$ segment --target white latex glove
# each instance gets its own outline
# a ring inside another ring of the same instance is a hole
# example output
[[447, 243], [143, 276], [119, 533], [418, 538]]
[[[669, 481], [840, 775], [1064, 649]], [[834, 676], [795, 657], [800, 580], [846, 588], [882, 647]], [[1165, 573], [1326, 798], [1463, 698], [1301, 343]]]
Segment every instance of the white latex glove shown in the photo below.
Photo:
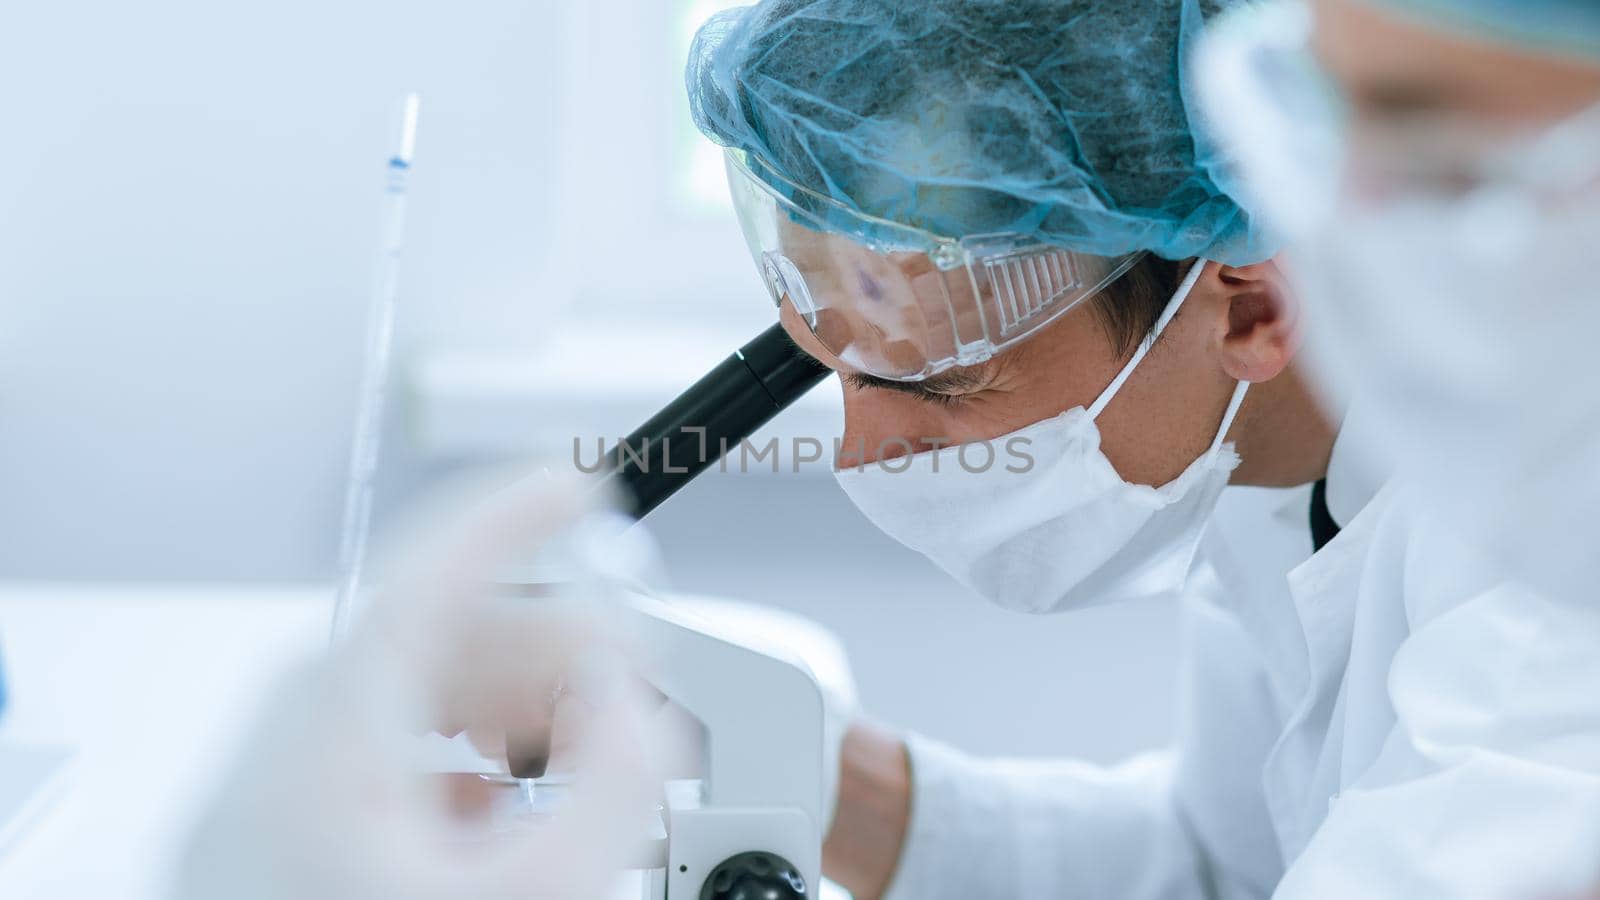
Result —
[[[642, 588], [659, 564], [647, 532], [609, 511], [592, 480], [539, 475], [492, 489], [477, 488], [464, 516], [451, 500], [413, 518], [410, 539], [399, 540], [390, 574], [352, 643], [371, 638], [403, 655], [408, 665], [422, 673], [434, 703], [426, 727], [452, 737], [463, 730], [484, 757], [516, 763], [533, 754], [540, 768], [550, 749], [558, 693], [564, 725], [581, 726], [594, 690], [614, 691], [626, 668], [628, 624], [617, 608], [622, 590]], [[491, 595], [484, 589], [488, 583], [508, 580], [549, 582], [520, 595]], [[483, 671], [516, 671], [519, 677], [485, 689], [476, 675]], [[594, 666], [597, 651], [603, 651], [605, 685], [583, 684], [586, 668]], [[567, 727], [557, 739], [569, 744], [577, 735]], [[625, 689], [649, 692], [641, 681]], [[441, 530], [439, 521], [455, 523]]]
[[[605, 897], [644, 837], [660, 788], [641, 735], [649, 701], [638, 696], [622, 665], [625, 649], [604, 614], [603, 583], [583, 578], [554, 602], [510, 596], [485, 588], [508, 561], [549, 546], [584, 517], [586, 485], [534, 480], [497, 495], [407, 553], [405, 568], [388, 581], [380, 599], [335, 653], [298, 671], [270, 701], [219, 797], [202, 821], [180, 873], [178, 895], [183, 900], [396, 900]], [[465, 809], [440, 776], [423, 774], [412, 762], [419, 735], [447, 721], [487, 734], [549, 721], [552, 687], [560, 682], [582, 692], [587, 712], [573, 755], [579, 763], [569, 797], [553, 818], [504, 829], [480, 810]]]

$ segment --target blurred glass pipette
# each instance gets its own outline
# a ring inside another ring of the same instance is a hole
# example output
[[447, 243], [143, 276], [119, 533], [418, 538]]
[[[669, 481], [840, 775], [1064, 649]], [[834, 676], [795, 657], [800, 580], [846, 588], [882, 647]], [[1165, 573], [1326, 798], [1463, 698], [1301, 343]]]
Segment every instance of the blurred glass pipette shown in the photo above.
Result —
[[372, 294], [369, 301], [365, 349], [356, 423], [351, 448], [339, 548], [339, 581], [331, 625], [331, 639], [338, 641], [349, 626], [362, 582], [371, 527], [373, 498], [390, 376], [395, 311], [399, 284], [399, 271], [404, 241], [408, 182], [414, 154], [420, 98], [414, 91], [404, 98], [398, 145], [386, 165], [386, 185], [380, 249]]

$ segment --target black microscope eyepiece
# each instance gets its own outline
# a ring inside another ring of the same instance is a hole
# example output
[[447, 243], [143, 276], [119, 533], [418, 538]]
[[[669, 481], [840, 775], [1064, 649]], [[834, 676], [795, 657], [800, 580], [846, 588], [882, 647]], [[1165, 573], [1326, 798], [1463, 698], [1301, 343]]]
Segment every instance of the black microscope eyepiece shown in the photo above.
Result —
[[617, 490], [626, 513], [637, 519], [645, 516], [747, 438], [823, 380], [832, 371], [798, 348], [779, 323], [772, 325], [727, 358], [611, 449], [606, 458], [607, 478]]

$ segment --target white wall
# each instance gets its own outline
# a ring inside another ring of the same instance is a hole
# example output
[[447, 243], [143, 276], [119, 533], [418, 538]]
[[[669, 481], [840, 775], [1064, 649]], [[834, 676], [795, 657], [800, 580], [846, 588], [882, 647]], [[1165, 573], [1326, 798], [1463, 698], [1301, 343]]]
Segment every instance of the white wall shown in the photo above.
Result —
[[749, 277], [731, 224], [677, 211], [665, 174], [682, 139], [680, 4], [656, 0], [598, 3], [497, 0], [245, 4], [168, 0], [136, 4], [69, 2], [7, 4], [0, 18], [0, 578], [307, 578], [329, 573], [377, 226], [382, 169], [398, 97], [414, 87], [426, 96], [400, 319], [406, 348], [491, 347], [528, 353], [561, 337], [560, 318], [644, 308], [677, 318], [701, 308], [730, 308], [758, 323], [766, 312], [741, 294]]

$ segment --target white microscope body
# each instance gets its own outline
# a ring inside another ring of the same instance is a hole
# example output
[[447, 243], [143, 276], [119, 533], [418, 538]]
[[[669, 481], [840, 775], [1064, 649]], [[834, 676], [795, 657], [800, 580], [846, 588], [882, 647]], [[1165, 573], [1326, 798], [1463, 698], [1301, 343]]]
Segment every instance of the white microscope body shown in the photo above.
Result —
[[667, 783], [665, 857], [646, 873], [649, 900], [735, 900], [747, 897], [778, 900], [819, 897], [821, 881], [821, 839], [825, 806], [823, 761], [824, 698], [816, 676], [798, 656], [778, 646], [754, 647], [744, 634], [736, 640], [711, 618], [646, 595], [633, 595], [629, 602], [643, 654], [639, 673], [704, 726], [704, 778]]

